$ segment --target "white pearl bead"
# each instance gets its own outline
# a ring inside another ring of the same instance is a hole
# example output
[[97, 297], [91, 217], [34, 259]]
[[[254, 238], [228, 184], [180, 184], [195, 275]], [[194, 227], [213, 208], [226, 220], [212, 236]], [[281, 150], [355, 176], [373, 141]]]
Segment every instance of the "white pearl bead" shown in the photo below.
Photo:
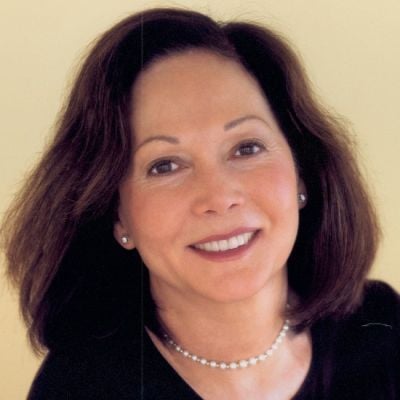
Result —
[[203, 365], [207, 365], [213, 368], [219, 367], [221, 370], [230, 369], [245, 368], [251, 365], [256, 365], [259, 361], [263, 361], [270, 357], [273, 353], [279, 346], [282, 342], [286, 334], [289, 329], [289, 320], [286, 320], [274, 343], [272, 344], [270, 348], [263, 353], [257, 356], [235, 362], [226, 363], [226, 362], [209, 361], [205, 358], [192, 354], [188, 351], [184, 349], [173, 341], [167, 334], [164, 334], [167, 343], [171, 345], [176, 351], [180, 353], [185, 357], [187, 357], [194, 361], [199, 363]]
[[256, 365], [258, 360], [256, 359], [258, 358], [252, 357], [251, 357], [249, 361], [250, 364], [252, 365]]

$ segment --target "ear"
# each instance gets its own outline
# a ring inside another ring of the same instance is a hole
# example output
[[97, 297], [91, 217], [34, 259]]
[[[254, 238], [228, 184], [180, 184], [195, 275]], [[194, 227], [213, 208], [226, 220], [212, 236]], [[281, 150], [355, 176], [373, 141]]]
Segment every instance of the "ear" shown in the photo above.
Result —
[[[298, 201], [299, 209], [301, 209], [305, 207], [307, 203], [308, 196], [306, 187], [303, 180], [299, 177], [298, 180], [297, 189], [298, 197]], [[303, 195], [302, 198], [299, 196]]]
[[128, 250], [131, 250], [135, 248], [135, 245], [133, 239], [125, 225], [120, 219], [119, 219], [115, 221], [113, 231], [114, 237], [119, 244], [124, 248]]

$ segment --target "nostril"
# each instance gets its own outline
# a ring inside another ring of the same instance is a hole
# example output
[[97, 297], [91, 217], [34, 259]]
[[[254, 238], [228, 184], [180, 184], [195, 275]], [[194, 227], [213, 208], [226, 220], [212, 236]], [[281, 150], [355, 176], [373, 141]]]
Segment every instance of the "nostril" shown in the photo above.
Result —
[[239, 206], [241, 204], [237, 202], [233, 203], [229, 202], [221, 202], [217, 203], [217, 202], [211, 206], [207, 209], [204, 210], [204, 213], [209, 214], [223, 214]]
[[[237, 207], [244, 203], [244, 199], [245, 197], [243, 192], [233, 181], [226, 179], [216, 179], [214, 175], [214, 178], [210, 178], [208, 182], [202, 182], [202, 186], [203, 190], [198, 191], [193, 203], [194, 212], [198, 214], [209, 215], [218, 214], [222, 215], [230, 211], [232, 211]], [[201, 189], [199, 185], [197, 189]]]

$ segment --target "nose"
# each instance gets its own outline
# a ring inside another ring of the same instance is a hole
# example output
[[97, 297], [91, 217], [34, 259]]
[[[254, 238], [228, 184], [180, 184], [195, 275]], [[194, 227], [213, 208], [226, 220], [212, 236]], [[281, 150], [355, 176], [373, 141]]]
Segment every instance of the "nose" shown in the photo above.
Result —
[[215, 170], [210, 173], [206, 173], [196, 179], [194, 190], [196, 194], [193, 203], [193, 212], [198, 215], [223, 215], [230, 212], [239, 207], [245, 202], [245, 196], [243, 188], [239, 180], [232, 174], [217, 172]]

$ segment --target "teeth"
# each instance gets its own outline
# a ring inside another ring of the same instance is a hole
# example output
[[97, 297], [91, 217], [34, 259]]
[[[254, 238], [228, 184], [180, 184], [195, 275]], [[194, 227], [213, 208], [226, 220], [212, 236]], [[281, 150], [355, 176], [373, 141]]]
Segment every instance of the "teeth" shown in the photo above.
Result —
[[238, 247], [242, 246], [248, 243], [250, 239], [254, 236], [254, 232], [248, 232], [243, 234], [232, 237], [226, 240], [215, 241], [194, 245], [194, 247], [205, 251], [214, 252], [224, 251], [234, 249]]

